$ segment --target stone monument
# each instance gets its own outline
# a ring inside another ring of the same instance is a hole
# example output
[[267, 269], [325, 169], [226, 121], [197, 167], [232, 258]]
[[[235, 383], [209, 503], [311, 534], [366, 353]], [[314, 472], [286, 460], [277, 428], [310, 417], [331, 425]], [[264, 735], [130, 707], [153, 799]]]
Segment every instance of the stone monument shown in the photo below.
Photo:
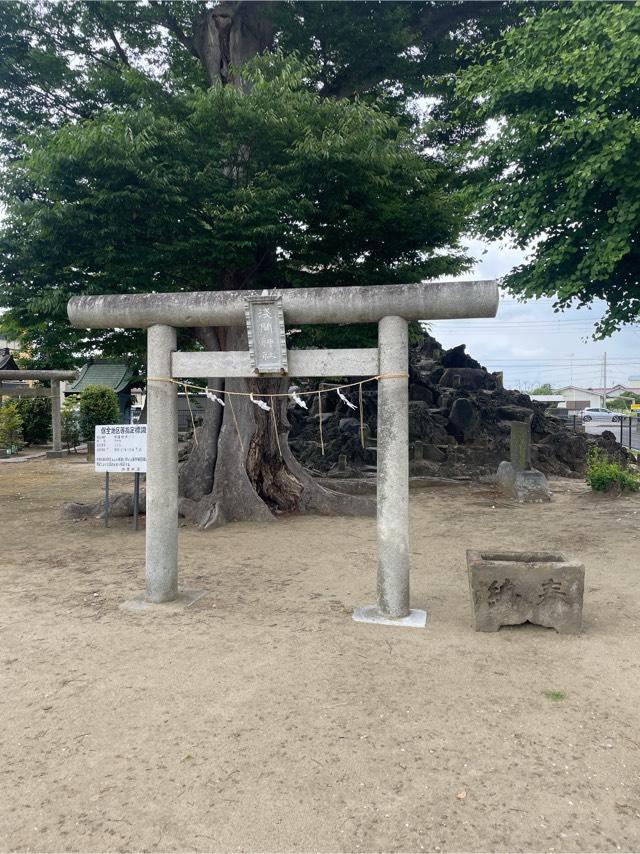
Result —
[[498, 491], [504, 496], [515, 500], [521, 503], [530, 503], [551, 501], [551, 492], [545, 474], [531, 467], [531, 419], [525, 421], [512, 421], [510, 425], [511, 432], [510, 443], [510, 462], [504, 461], [500, 463], [497, 473], [497, 483]]
[[561, 553], [530, 552], [481, 552], [468, 550], [467, 561], [474, 630], [494, 633], [502, 626], [528, 622], [556, 629], [559, 633], [578, 634], [581, 630], [584, 583], [584, 566], [576, 561], [569, 560]]

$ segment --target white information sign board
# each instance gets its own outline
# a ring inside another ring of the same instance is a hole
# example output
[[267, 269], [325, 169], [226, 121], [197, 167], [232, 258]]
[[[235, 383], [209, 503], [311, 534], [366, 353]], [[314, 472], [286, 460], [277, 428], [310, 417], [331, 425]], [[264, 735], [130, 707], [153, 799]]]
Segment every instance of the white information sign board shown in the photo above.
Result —
[[147, 424], [130, 424], [128, 425], [100, 425], [95, 427], [95, 472], [146, 472], [147, 458]]

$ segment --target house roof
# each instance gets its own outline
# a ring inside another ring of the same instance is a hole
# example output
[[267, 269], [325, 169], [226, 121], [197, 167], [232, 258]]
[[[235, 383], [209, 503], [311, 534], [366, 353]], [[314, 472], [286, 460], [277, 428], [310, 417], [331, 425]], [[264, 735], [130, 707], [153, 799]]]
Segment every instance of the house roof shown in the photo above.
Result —
[[128, 363], [120, 363], [96, 359], [92, 359], [83, 366], [76, 381], [70, 384], [66, 390], [66, 394], [82, 392], [88, 385], [104, 386], [112, 389], [117, 393], [125, 390], [131, 385], [135, 378], [135, 372]]
[[9, 348], [4, 348], [0, 350], [0, 370], [19, 370], [19, 367], [16, 363], [13, 357]]
[[[606, 390], [607, 394], [613, 391], [624, 390], [626, 387], [620, 384], [615, 384], [617, 385], [607, 387]], [[601, 395], [605, 393], [605, 387], [592, 387], [588, 390]]]
[[[570, 385], [563, 387], [558, 390], [561, 393], [571, 390], [583, 392], [592, 395], [602, 396], [605, 392], [604, 387], [593, 387], [587, 388]], [[617, 385], [607, 387], [606, 392], [608, 395], [614, 392], [622, 392], [627, 391], [636, 394], [640, 394], [640, 387], [632, 386], [627, 386], [620, 384], [615, 384]]]
[[572, 385], [568, 385], [557, 390], [561, 393], [571, 390], [573, 390], [587, 393], [588, 394], [595, 394], [599, 392], [594, 389], [585, 388]]
[[[616, 384], [615, 386], [611, 386], [606, 389], [607, 394], [610, 394], [612, 392], [618, 392], [628, 391], [636, 394], [640, 393], [640, 388], [633, 386], [628, 386], [621, 384]], [[602, 395], [605, 391], [604, 387], [603, 387], [589, 389], [593, 392]]]

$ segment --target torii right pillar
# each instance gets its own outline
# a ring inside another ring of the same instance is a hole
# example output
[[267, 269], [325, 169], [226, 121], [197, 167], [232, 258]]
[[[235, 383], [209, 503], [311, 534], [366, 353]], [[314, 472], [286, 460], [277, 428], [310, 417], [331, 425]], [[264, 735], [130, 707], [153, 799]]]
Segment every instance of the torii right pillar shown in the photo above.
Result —
[[408, 450], [408, 323], [404, 318], [391, 316], [380, 320], [378, 341], [380, 373], [378, 392], [377, 515], [378, 565], [377, 582], [377, 605], [379, 614], [392, 618], [403, 618], [409, 616], [409, 587], [410, 565], [409, 541]]
[[408, 373], [408, 320], [399, 316], [386, 316], [379, 321], [378, 332], [379, 372], [381, 376], [378, 387], [377, 478], [377, 604], [355, 609], [353, 616], [356, 621], [422, 627], [426, 624], [426, 610], [410, 608], [409, 488]]

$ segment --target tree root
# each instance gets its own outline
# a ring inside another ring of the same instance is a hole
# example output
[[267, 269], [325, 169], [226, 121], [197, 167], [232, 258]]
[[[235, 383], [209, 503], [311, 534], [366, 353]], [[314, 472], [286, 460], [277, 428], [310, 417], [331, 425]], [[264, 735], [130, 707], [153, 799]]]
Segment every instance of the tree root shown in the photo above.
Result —
[[[98, 518], [104, 518], [105, 512], [105, 500], [103, 498], [93, 503], [68, 503], [63, 506], [63, 517], [69, 519], [82, 519], [91, 517]], [[110, 495], [109, 506], [109, 517], [126, 517], [134, 515], [133, 496], [129, 493], [115, 493]], [[146, 501], [145, 493], [141, 492], [139, 496], [139, 511], [141, 515], [145, 513]]]
[[340, 493], [325, 487], [316, 482], [308, 471], [296, 460], [287, 443], [282, 445], [282, 454], [288, 470], [302, 485], [303, 489], [298, 508], [298, 512], [317, 513], [321, 515], [376, 516], [376, 502], [365, 496]]

